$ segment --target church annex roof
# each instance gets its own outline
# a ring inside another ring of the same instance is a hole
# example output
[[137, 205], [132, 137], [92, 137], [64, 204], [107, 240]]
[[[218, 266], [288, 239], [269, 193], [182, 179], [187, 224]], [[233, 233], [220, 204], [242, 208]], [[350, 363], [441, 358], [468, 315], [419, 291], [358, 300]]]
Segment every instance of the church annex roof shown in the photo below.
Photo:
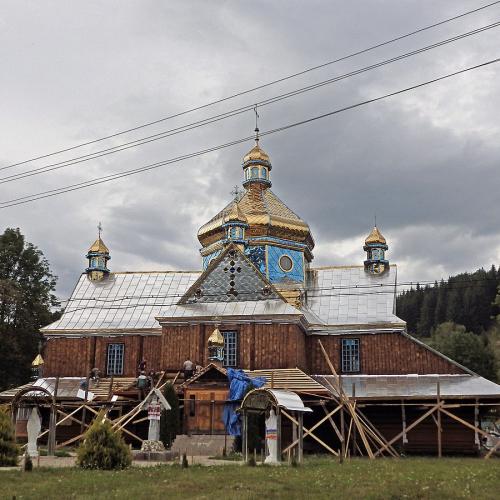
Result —
[[166, 306], [176, 303], [201, 274], [202, 272], [160, 271], [158, 272], [137, 272], [111, 273], [107, 279], [97, 282], [90, 281], [85, 274], [81, 275], [63, 314], [59, 320], [41, 329], [44, 334], [85, 331], [90, 333], [102, 331], [131, 330], [135, 331], [156, 329], [160, 331], [160, 326], [155, 319]]
[[404, 328], [405, 322], [395, 315], [395, 306], [397, 269], [395, 265], [391, 265], [387, 271], [380, 275], [374, 275], [366, 271], [363, 266], [344, 266], [319, 268], [310, 270], [307, 276], [306, 289], [306, 307], [326, 325], [344, 326], [357, 325], [373, 325], [380, 324], [395, 325], [400, 329]]
[[184, 318], [224, 316], [259, 316], [282, 315], [298, 317], [303, 316], [306, 322], [315, 330], [328, 332], [332, 330], [347, 331], [367, 329], [404, 329], [405, 323], [394, 314], [395, 304], [396, 267], [392, 265], [383, 275], [372, 275], [359, 266], [317, 268], [309, 271], [306, 286], [306, 299], [302, 308], [297, 308], [281, 300], [263, 297], [251, 300], [245, 293], [231, 301], [199, 302], [188, 304], [177, 304], [201, 276], [201, 272], [168, 271], [113, 273], [105, 280], [98, 282], [91, 282], [85, 274], [81, 275], [63, 314], [59, 320], [41, 329], [44, 335], [87, 334], [160, 331], [160, 325], [155, 318]]

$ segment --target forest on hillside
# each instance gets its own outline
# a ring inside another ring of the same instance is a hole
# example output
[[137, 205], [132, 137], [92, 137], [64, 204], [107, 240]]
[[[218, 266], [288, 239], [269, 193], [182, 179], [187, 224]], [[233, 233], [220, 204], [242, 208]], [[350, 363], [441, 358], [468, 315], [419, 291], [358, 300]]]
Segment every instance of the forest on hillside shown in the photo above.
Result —
[[462, 273], [431, 285], [418, 285], [402, 292], [397, 298], [397, 315], [407, 322], [407, 330], [441, 352], [478, 373], [493, 380], [500, 379], [500, 271], [494, 266], [489, 270], [480, 269], [472, 273]]

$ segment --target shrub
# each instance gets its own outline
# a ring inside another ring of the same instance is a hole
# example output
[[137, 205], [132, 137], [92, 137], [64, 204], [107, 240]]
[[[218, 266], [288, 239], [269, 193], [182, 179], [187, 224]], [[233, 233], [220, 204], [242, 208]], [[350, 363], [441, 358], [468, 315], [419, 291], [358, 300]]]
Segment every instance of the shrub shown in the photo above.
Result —
[[0, 466], [13, 466], [17, 465], [18, 459], [18, 448], [15, 442], [15, 436], [13, 427], [8, 413], [0, 410]]
[[132, 459], [130, 449], [125, 443], [120, 433], [113, 430], [110, 422], [106, 420], [103, 422], [96, 419], [87, 432], [84, 440], [77, 450], [77, 463], [81, 468], [110, 470], [115, 469], [122, 469], [130, 466]]
[[188, 468], [188, 462], [186, 453], [183, 453], [182, 458], [181, 464], [182, 468]]

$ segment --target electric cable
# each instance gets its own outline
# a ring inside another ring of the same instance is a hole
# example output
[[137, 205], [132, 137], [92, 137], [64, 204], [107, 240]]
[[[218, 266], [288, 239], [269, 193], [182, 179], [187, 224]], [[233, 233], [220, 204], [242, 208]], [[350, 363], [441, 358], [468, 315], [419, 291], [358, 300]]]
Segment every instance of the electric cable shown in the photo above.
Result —
[[[253, 139], [253, 135], [243, 138], [170, 159], [129, 170], [93, 179], [51, 190], [41, 192], [5, 201], [0, 203], [0, 209], [4, 209], [9, 207], [32, 202], [41, 199], [46, 198], [81, 189], [154, 169], [184, 160], [204, 155], [208, 153], [224, 149]], [[369, 99], [309, 118], [276, 128], [260, 133], [261, 137], [281, 132], [319, 120], [350, 110], [432, 84], [467, 72], [494, 64], [500, 61], [500, 57], [475, 65], [417, 84], [375, 98]]]
[[84, 155], [53, 163], [0, 178], [0, 184], [12, 182], [29, 177], [57, 170], [113, 154], [183, 133], [248, 112], [253, 111], [256, 106], [264, 107], [323, 87], [381, 67], [466, 38], [500, 26], [500, 20], [490, 24], [411, 51], [352, 71], [347, 73], [312, 84], [241, 107], [161, 132]]
[[404, 39], [414, 35], [448, 23], [499, 4], [500, 0], [498, 0], [479, 7], [445, 19], [385, 41], [351, 53], [341, 57], [306, 69], [237, 93], [194, 107], [185, 110], [168, 116], [95, 139], [49, 153], [41, 155], [2, 167], [1, 166], [0, 170], [8, 169], [37, 160], [63, 153], [119, 136], [128, 133], [166, 121], [178, 117], [204, 109], [227, 101], [271, 86], [328, 66], [366, 53]]

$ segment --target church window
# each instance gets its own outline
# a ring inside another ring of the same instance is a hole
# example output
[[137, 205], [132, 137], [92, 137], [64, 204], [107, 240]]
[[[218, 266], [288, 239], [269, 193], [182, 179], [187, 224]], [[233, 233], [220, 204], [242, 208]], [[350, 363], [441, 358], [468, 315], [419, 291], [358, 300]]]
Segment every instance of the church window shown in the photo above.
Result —
[[107, 361], [106, 365], [107, 369], [107, 375], [123, 375], [124, 359], [124, 344], [108, 344], [107, 349]]
[[360, 372], [360, 343], [359, 339], [342, 339], [341, 361], [342, 373], [356, 372]]
[[293, 268], [293, 262], [290, 256], [286, 255], [282, 255], [279, 259], [279, 265], [282, 270], [286, 272], [290, 272]]
[[226, 367], [236, 367], [238, 358], [238, 340], [236, 331], [224, 331], [222, 333], [224, 340], [224, 356], [223, 365]]
[[251, 171], [251, 177], [254, 178], [258, 178], [259, 176], [259, 171], [258, 167], [253, 167]]
[[267, 170], [268, 169], [264, 168], [262, 170], [262, 177], [265, 179], [267, 179]]
[[94, 256], [91, 260], [91, 267], [97, 267], [98, 265], [98, 259], [95, 257]]

